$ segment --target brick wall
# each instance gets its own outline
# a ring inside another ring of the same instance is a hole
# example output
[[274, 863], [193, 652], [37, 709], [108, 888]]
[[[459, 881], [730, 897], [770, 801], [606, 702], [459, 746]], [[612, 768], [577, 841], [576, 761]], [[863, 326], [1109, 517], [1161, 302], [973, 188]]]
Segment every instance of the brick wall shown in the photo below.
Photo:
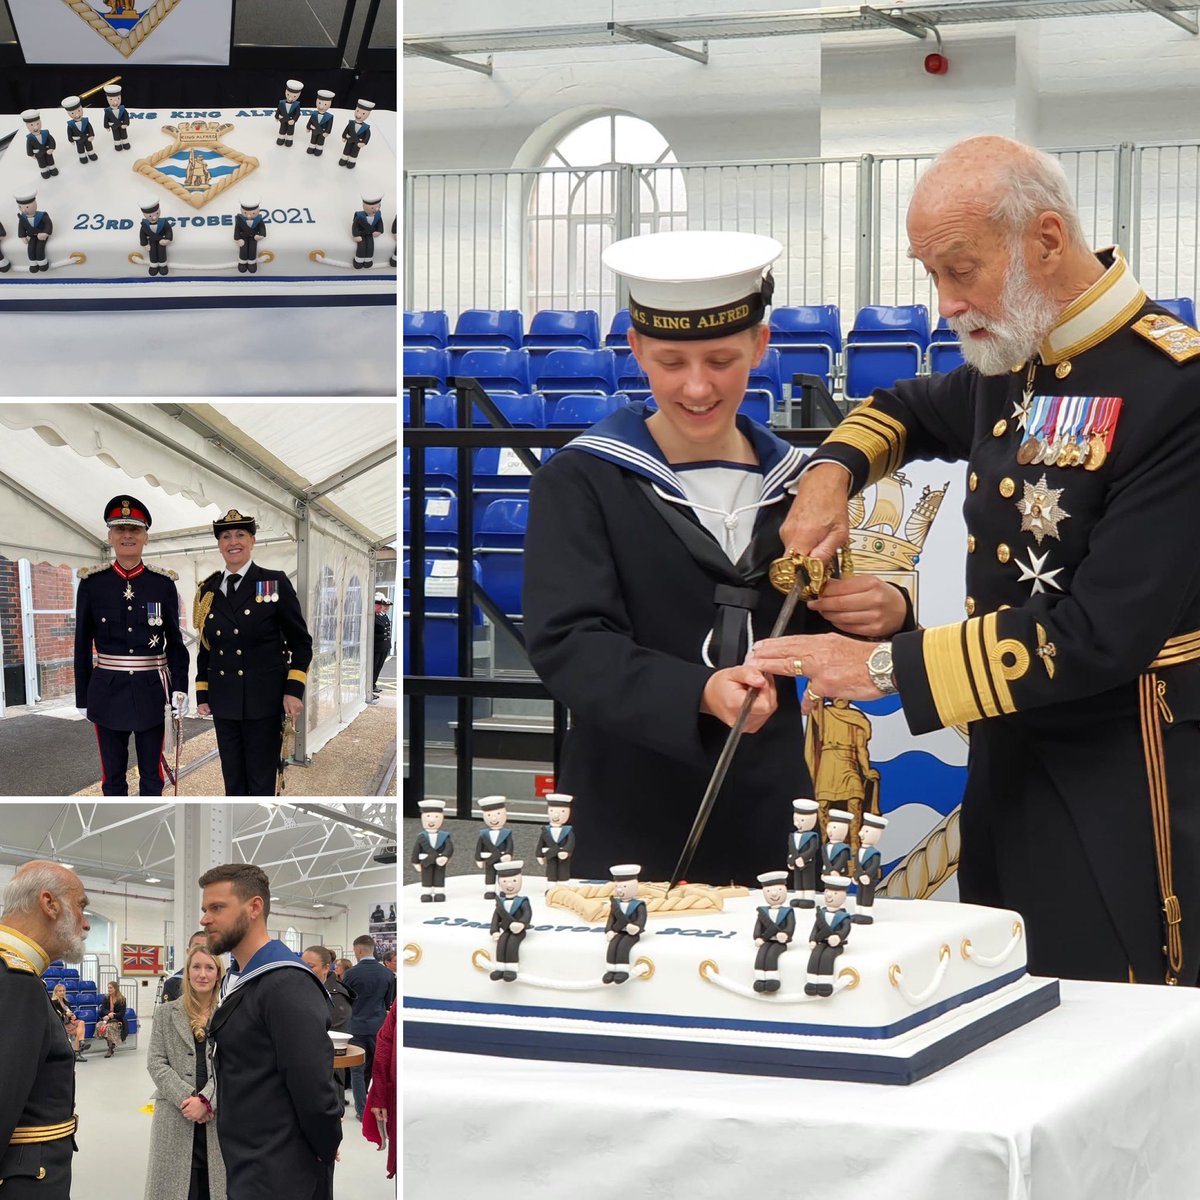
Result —
[[0, 632], [3, 638], [3, 659], [6, 664], [20, 662], [23, 655], [20, 609], [18, 563], [0, 556]]
[[35, 617], [35, 631], [38, 665], [39, 691], [42, 699], [51, 699], [74, 693], [73, 661], [75, 620], [72, 570], [68, 566], [39, 563], [31, 567], [34, 609], [64, 610], [51, 614], [40, 614]]

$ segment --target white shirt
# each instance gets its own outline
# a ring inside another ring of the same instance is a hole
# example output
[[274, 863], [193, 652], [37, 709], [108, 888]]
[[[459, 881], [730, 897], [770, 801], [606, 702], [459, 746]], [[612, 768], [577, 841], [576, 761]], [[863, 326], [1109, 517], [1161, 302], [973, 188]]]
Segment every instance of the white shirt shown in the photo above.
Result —
[[732, 562], [736, 563], [750, 543], [759, 505], [763, 478], [761, 468], [756, 465], [714, 462], [694, 465], [688, 464], [675, 465], [674, 469], [689, 503], [701, 523], [715, 538]]
[[223, 594], [228, 598], [228, 580], [233, 574], [240, 578], [238, 586], [240, 589], [240, 582], [247, 572], [252, 564], [248, 562], [236, 572], [225, 571], [221, 584], [221, 589]]

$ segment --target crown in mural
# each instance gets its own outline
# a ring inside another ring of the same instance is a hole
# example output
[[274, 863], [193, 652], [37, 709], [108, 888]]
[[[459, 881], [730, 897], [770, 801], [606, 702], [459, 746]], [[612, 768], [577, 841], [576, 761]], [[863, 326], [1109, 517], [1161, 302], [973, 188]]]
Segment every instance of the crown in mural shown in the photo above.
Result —
[[865, 495], [861, 494], [851, 500], [849, 515], [851, 527], [850, 544], [856, 568], [869, 572], [914, 572], [926, 539], [949, 487], [949, 481], [938, 491], [926, 485], [905, 520], [904, 489], [912, 484], [903, 473], [897, 472], [878, 481], [875, 486], [874, 503], [868, 516]]

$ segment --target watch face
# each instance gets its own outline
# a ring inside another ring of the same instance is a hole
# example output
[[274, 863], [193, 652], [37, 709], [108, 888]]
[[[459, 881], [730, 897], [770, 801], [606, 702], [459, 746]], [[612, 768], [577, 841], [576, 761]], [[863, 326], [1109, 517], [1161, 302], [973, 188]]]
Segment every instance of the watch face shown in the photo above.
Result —
[[881, 645], [872, 652], [868, 659], [868, 667], [872, 672], [881, 673], [890, 672], [893, 668], [892, 652], [890, 645]]

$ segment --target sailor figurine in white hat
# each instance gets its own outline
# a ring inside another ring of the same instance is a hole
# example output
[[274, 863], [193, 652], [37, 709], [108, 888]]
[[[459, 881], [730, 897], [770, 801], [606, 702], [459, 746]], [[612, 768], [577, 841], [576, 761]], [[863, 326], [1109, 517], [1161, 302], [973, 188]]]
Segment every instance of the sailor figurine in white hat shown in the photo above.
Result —
[[574, 797], [564, 793], [548, 793], [545, 798], [547, 807], [547, 822], [542, 826], [536, 850], [537, 862], [546, 869], [546, 893], [559, 884], [568, 882], [571, 876], [571, 860], [575, 850], [575, 835], [570, 820]]
[[788, 871], [780, 870], [759, 874], [757, 878], [762, 890], [764, 904], [758, 907], [753, 937], [756, 947], [754, 992], [771, 993], [780, 991], [779, 960], [795, 936], [796, 912], [788, 903]]
[[29, 189], [15, 194], [18, 211], [18, 237], [26, 243], [30, 273], [49, 271], [49, 263], [46, 259], [48, 239], [53, 232], [53, 223], [48, 213], [38, 209], [36, 191]]
[[257, 273], [258, 242], [266, 238], [265, 219], [260, 209], [258, 199], [247, 199], [241, 200], [239, 213], [235, 214], [234, 227], [234, 239], [239, 248], [238, 272]]
[[354, 269], [369, 269], [373, 267], [374, 247], [375, 238], [384, 234], [384, 225], [380, 211], [382, 200], [382, 194], [377, 192], [368, 192], [363, 197], [363, 207], [355, 215], [352, 222], [352, 236], [356, 246], [354, 260]]
[[822, 849], [822, 875], [829, 873], [845, 874], [849, 872], [851, 849], [849, 842], [849, 832], [853, 822], [853, 814], [847, 810], [831, 808], [827, 813], [825, 839]]
[[315, 111], [308, 117], [307, 128], [310, 133], [310, 144], [306, 151], [309, 155], [321, 156], [326, 139], [332, 131], [333, 116], [330, 110], [335, 93], [326, 89], [319, 89], [316, 94]]
[[140, 206], [142, 215], [139, 230], [139, 240], [141, 245], [148, 248], [148, 254], [150, 262], [149, 275], [168, 275], [167, 258], [167, 246], [173, 239], [173, 228], [170, 222], [162, 216], [159, 201], [152, 197]]
[[293, 78], [286, 81], [284, 98], [278, 102], [275, 118], [280, 129], [276, 144], [289, 147], [293, 144], [295, 129], [301, 110], [300, 99], [304, 84], [300, 81]]
[[103, 124], [106, 129], [111, 129], [115, 151], [130, 150], [128, 135], [130, 117], [123, 101], [122, 89], [120, 84], [106, 84], [104, 89], [107, 106], [104, 113]]
[[444, 902], [446, 867], [455, 850], [450, 834], [442, 829], [444, 821], [445, 801], [440, 799], [426, 799], [418, 802], [422, 829], [414, 844], [411, 857], [411, 863], [421, 875], [421, 902]]
[[43, 179], [51, 178], [59, 173], [54, 160], [55, 140], [48, 130], [43, 128], [40, 111], [34, 109], [28, 109], [19, 114], [27, 129], [26, 142], [27, 156], [35, 158]]
[[821, 846], [820, 835], [817, 829], [819, 805], [812, 798], [797, 798], [792, 801], [794, 830], [789, 837], [787, 857], [787, 865], [792, 874], [792, 889], [796, 894], [790, 902], [792, 907], [810, 909], [814, 907], [817, 876], [821, 857]]
[[851, 883], [849, 877], [836, 873], [823, 875], [824, 904], [816, 906], [814, 923], [808, 941], [810, 954], [804, 991], [807, 996], [830, 996], [833, 992], [833, 977], [837, 960], [843, 952], [852, 927], [851, 917], [844, 909], [847, 891]]
[[608, 944], [606, 958], [609, 968], [601, 978], [604, 984], [621, 984], [628, 980], [630, 954], [645, 929], [647, 916], [647, 905], [638, 895], [641, 866], [637, 864], [622, 864], [610, 868], [613, 887], [605, 933]]
[[854, 874], [856, 886], [854, 922], [861, 924], [872, 924], [875, 918], [872, 913], [876, 890], [883, 878], [883, 860], [878, 844], [888, 823], [887, 817], [865, 812], [861, 816], [859, 838], [860, 842]]
[[357, 99], [353, 117], [348, 122], [343, 132], [343, 152], [338, 165], [351, 169], [355, 167], [360, 149], [369, 142], [371, 133], [368, 119], [375, 107], [374, 102]]
[[519, 969], [519, 952], [532, 918], [532, 907], [529, 899], [520, 893], [523, 882], [523, 860], [511, 860], [496, 867], [497, 886], [499, 890], [490, 928], [492, 939], [497, 943], [494, 967], [490, 974], [491, 980], [516, 981]]
[[98, 157], [94, 150], [93, 143], [95, 132], [90, 118], [85, 115], [82, 100], [77, 96], [67, 96], [62, 101], [62, 106], [68, 117], [67, 132], [68, 142], [75, 144], [80, 163], [85, 165], [90, 161], [97, 161]]

